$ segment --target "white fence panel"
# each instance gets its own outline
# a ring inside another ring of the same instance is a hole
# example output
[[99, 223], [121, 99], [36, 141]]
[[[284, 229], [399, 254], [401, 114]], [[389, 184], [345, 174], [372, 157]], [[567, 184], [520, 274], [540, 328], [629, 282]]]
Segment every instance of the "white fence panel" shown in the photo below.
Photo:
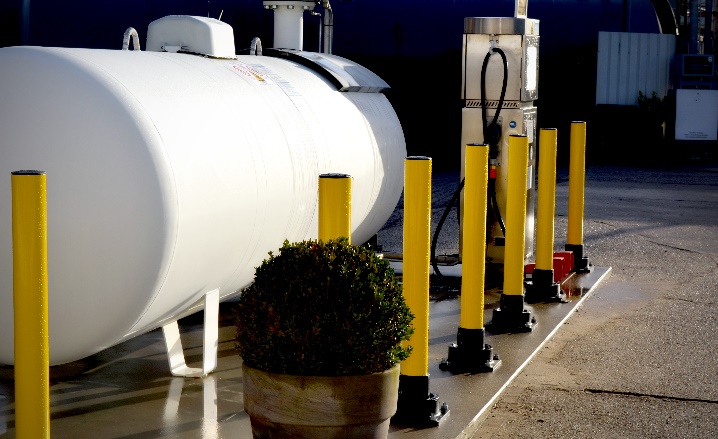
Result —
[[639, 90], [650, 97], [654, 91], [660, 97], [664, 97], [671, 86], [671, 67], [675, 51], [675, 35], [665, 34], [657, 34], [610, 32], [599, 32], [596, 93], [596, 104], [635, 105]]

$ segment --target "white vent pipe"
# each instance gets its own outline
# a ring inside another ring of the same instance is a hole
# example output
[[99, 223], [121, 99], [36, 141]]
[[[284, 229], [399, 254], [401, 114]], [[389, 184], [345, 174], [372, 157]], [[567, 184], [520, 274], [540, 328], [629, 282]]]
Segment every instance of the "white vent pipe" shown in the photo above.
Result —
[[333, 10], [328, 0], [324, 0], [323, 4], [324, 12], [323, 25], [325, 30], [324, 31], [323, 52], [329, 54], [333, 53], [333, 27], [334, 23], [333, 14]]
[[273, 46], [276, 48], [303, 50], [303, 19], [304, 11], [310, 9], [313, 5], [315, 1], [297, 0], [264, 0], [264, 8], [274, 10], [274, 42]]

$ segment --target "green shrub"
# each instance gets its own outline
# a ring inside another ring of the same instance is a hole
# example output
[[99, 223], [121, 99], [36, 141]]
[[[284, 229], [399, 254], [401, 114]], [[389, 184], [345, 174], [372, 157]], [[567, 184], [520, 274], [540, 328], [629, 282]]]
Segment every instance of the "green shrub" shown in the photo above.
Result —
[[413, 317], [404, 301], [401, 287], [387, 261], [379, 258], [369, 249], [350, 245], [346, 239], [325, 242], [307, 241], [291, 244], [286, 240], [277, 255], [269, 252], [269, 257], [256, 270], [254, 283], [242, 291], [237, 310], [237, 348], [246, 365], [257, 369], [278, 373], [331, 376], [365, 374], [380, 372], [392, 367], [398, 362], [408, 357], [411, 349], [401, 347], [401, 340], [407, 340], [414, 330], [411, 324]]

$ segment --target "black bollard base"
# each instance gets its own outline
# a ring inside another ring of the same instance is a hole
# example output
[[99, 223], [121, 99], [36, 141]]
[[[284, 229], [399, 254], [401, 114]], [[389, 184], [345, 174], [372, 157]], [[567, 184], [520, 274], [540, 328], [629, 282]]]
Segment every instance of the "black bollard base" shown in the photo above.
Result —
[[411, 426], [419, 428], [439, 426], [441, 422], [448, 418], [450, 412], [446, 403], [439, 405], [439, 396], [429, 392], [429, 376], [409, 376], [401, 374], [399, 380], [399, 393], [396, 413], [392, 418], [392, 423]]
[[479, 373], [492, 372], [502, 364], [498, 354], [494, 354], [491, 345], [484, 343], [485, 332], [484, 328], [476, 329], [467, 329], [459, 327], [457, 334], [457, 343], [452, 343], [448, 349], [448, 357], [441, 362], [439, 366], [441, 370], [448, 371], [455, 373]]
[[566, 294], [561, 289], [559, 283], [554, 282], [554, 270], [533, 269], [532, 280], [525, 283], [526, 288], [525, 299], [526, 303], [552, 302], [559, 302], [563, 303], [567, 302]]
[[574, 265], [571, 271], [578, 273], [586, 273], [591, 271], [592, 266], [589, 262], [588, 257], [583, 255], [583, 245], [581, 244], [578, 245], [574, 244], [565, 244], [565, 251], [572, 251], [574, 255]]
[[504, 333], [531, 332], [537, 324], [536, 318], [532, 316], [530, 312], [524, 308], [524, 299], [523, 295], [510, 295], [502, 294], [500, 301], [499, 308], [494, 309], [492, 321], [487, 325], [487, 329], [493, 333]]

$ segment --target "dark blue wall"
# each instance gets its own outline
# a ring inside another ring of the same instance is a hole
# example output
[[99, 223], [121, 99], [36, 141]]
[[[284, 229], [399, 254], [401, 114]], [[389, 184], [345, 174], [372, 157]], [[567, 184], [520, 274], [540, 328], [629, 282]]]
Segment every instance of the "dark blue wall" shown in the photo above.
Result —
[[[360, 62], [383, 77], [393, 88], [388, 94], [402, 121], [410, 153], [434, 156], [435, 167], [445, 168], [457, 167], [460, 126], [461, 49], [464, 16], [513, 16], [514, 0], [355, 0], [348, 2], [333, 0], [335, 15], [335, 53]], [[272, 45], [272, 13], [263, 9], [261, 0], [129, 0], [121, 1], [77, 0], [70, 2], [51, 0], [31, 0], [29, 38], [30, 45], [119, 49], [125, 29], [131, 25], [138, 30], [143, 46], [148, 24], [153, 20], [169, 14], [185, 14], [217, 17], [223, 9], [222, 20], [234, 27], [236, 49], [247, 47], [254, 36], [260, 36], [266, 48]], [[599, 31], [621, 31], [623, 23], [623, 0], [532, 0], [528, 6], [529, 17], [541, 20], [539, 123], [540, 127], [557, 127], [565, 133], [571, 120], [591, 120], [594, 107], [597, 36]], [[0, 0], [0, 46], [18, 45], [22, 43], [21, 18], [22, 0]], [[631, 0], [629, 32], [658, 32], [657, 20], [649, 0]], [[305, 15], [305, 49], [316, 50], [318, 18]], [[564, 151], [564, 136], [559, 135], [560, 151]]]

